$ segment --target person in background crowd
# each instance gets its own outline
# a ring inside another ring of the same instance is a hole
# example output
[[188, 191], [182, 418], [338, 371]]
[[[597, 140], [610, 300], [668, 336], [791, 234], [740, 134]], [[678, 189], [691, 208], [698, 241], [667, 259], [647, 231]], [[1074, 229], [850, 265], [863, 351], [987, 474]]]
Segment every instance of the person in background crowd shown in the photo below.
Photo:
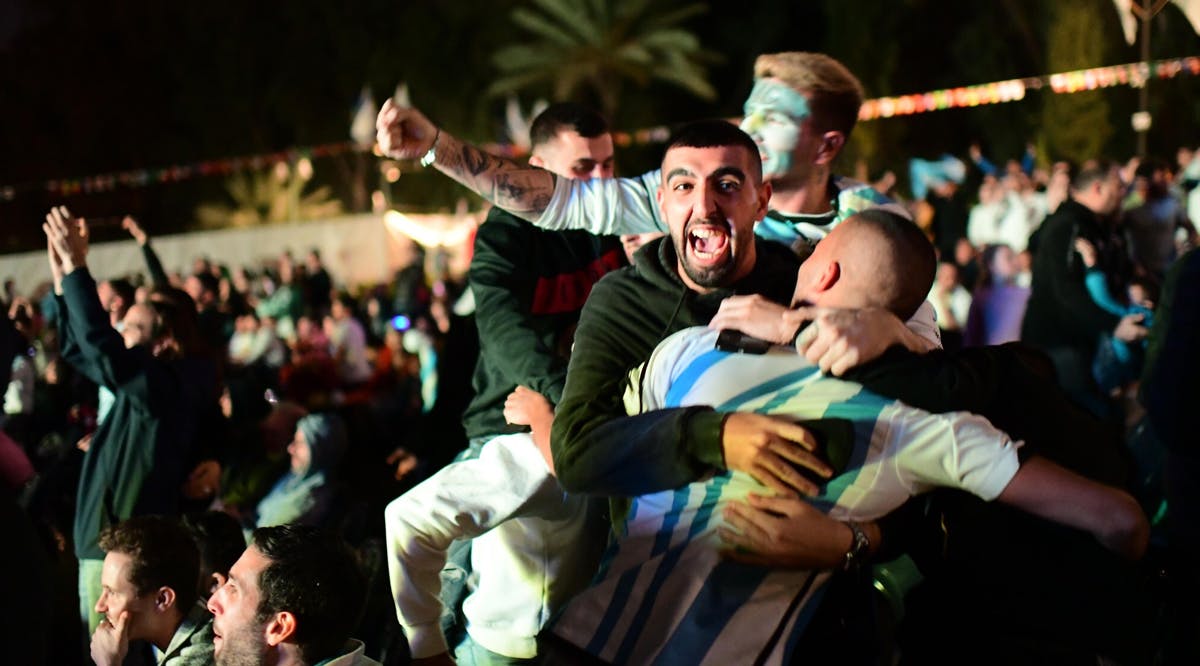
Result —
[[199, 557], [199, 580], [197, 588], [197, 595], [201, 603], [206, 603], [213, 592], [228, 580], [229, 570], [245, 549], [246, 543], [242, 529], [235, 519], [228, 514], [220, 511], [206, 511], [208, 512], [185, 514], [182, 518], [182, 525], [188, 532], [196, 546]]
[[338, 493], [338, 477], [336, 472], [347, 447], [346, 426], [336, 414], [324, 413], [304, 416], [297, 424], [294, 438], [287, 448], [290, 459], [290, 468], [265, 497], [259, 502], [252, 518], [254, 527], [264, 527], [294, 523], [309, 525], [320, 525], [331, 509]]
[[981, 255], [983, 270], [979, 285], [972, 296], [963, 339], [964, 346], [994, 345], [1019, 340], [1022, 322], [1030, 292], [1028, 287], [1017, 285], [1018, 266], [1017, 256], [1008, 245], [988, 245]]
[[120, 666], [128, 653], [130, 641], [143, 640], [151, 643], [160, 655], [159, 666], [206, 666], [212, 663], [213, 647], [212, 617], [198, 600], [196, 582], [200, 567], [198, 551], [188, 532], [177, 519], [154, 516], [138, 516], [105, 530], [101, 535], [99, 543], [105, 554], [102, 575], [102, 592], [96, 603], [96, 611], [104, 616], [92, 637], [90, 653], [97, 666]]
[[936, 276], [929, 293], [928, 300], [934, 307], [944, 347], [948, 349], [956, 349], [962, 345], [963, 332], [967, 322], [971, 303], [971, 295], [958, 279], [958, 270], [955, 264], [943, 261], [938, 264]]
[[1114, 410], [1094, 380], [1092, 370], [1099, 338], [1104, 332], [1128, 343], [1143, 339], [1147, 332], [1138, 314], [1120, 316], [1107, 312], [1094, 302], [1086, 288], [1086, 269], [1075, 248], [1075, 239], [1086, 239], [1103, 254], [1113, 245], [1102, 218], [1117, 212], [1124, 189], [1118, 167], [1108, 162], [1098, 162], [1082, 169], [1072, 181], [1072, 195], [1045, 223], [1034, 262], [1030, 297], [1022, 327], [1022, 340], [1037, 346], [1051, 357], [1060, 383], [1071, 397], [1102, 418], [1114, 418]]
[[210, 358], [197, 354], [203, 343], [198, 341], [195, 306], [185, 293], [157, 291], [147, 304], [130, 307], [121, 335], [114, 331], [98, 300], [95, 285], [86, 265], [88, 238], [84, 221], [72, 218], [66, 208], [57, 207], [48, 214], [43, 229], [48, 239], [48, 257], [64, 325], [61, 329], [63, 357], [84, 375], [115, 392], [116, 402], [93, 436], [84, 458], [77, 498], [74, 537], [75, 551], [80, 560], [79, 575], [81, 616], [91, 633], [101, 620], [94, 603], [99, 596], [103, 552], [97, 543], [101, 530], [138, 514], [176, 515], [182, 486], [187, 477], [200, 421], [207, 408], [217, 406], [216, 375]]
[[214, 653], [217, 666], [285, 664], [304, 666], [379, 666], [377, 662], [365, 656], [363, 643], [350, 638], [365, 603], [367, 581], [354, 553], [340, 537], [313, 527], [289, 525], [256, 529], [245, 551], [230, 570], [229, 579], [209, 598], [208, 609], [213, 613]]

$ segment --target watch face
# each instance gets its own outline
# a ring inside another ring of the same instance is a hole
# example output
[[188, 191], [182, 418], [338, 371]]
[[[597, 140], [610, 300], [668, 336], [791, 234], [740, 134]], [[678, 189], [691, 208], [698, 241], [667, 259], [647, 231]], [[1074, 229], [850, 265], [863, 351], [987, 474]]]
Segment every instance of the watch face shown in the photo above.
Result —
[[844, 568], [848, 570], [861, 564], [870, 545], [870, 539], [857, 523], [850, 522], [845, 523], [852, 531], [852, 542], [845, 556]]

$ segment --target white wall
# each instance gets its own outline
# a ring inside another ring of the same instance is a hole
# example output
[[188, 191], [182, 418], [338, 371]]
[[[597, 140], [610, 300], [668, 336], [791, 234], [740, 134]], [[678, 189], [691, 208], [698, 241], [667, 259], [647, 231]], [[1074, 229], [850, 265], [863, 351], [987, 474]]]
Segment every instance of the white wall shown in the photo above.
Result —
[[[367, 214], [310, 222], [270, 225], [252, 228], [206, 231], [170, 236], [152, 237], [151, 243], [168, 272], [179, 271], [186, 275], [190, 273], [193, 259], [201, 255], [232, 267], [241, 265], [258, 266], [263, 258], [274, 258], [289, 249], [299, 261], [312, 246], [319, 249], [324, 262], [336, 283], [348, 285], [388, 280], [396, 268], [406, 261], [408, 240], [388, 228], [381, 215]], [[94, 276], [100, 279], [146, 272], [141, 252], [133, 240], [95, 244], [89, 251], [88, 265]], [[0, 279], [14, 278], [18, 294], [27, 294], [40, 284], [51, 280], [44, 251], [0, 256]], [[433, 219], [449, 216], [428, 216]]]

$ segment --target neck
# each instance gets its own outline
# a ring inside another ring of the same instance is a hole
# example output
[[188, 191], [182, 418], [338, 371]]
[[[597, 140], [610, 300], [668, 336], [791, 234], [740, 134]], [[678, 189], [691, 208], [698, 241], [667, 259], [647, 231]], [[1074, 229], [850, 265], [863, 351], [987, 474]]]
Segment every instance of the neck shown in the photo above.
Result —
[[825, 166], [814, 167], [807, 177], [788, 174], [772, 180], [772, 194], [769, 204], [772, 209], [785, 214], [801, 214], [814, 215], [830, 212], [831, 208], [828, 193], [828, 185], [831, 171]]
[[299, 652], [294, 646], [284, 643], [270, 650], [265, 654], [263, 663], [269, 666], [308, 666], [307, 662], [302, 659]]
[[1098, 203], [1086, 197], [1082, 198], [1076, 197], [1071, 197], [1075, 202], [1086, 208], [1099, 218], [1101, 216], [1100, 207]]
[[150, 642], [159, 650], [165, 652], [178, 628], [182, 625], [185, 616], [177, 610], [173, 609], [169, 617], [164, 618], [161, 624], [150, 632], [144, 639]]

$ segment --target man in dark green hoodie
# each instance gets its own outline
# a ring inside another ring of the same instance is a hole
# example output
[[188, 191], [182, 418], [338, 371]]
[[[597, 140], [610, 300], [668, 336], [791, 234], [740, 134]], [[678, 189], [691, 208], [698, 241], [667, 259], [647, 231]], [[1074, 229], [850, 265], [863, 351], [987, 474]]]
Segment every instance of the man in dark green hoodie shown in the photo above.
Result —
[[[680, 129], [669, 144], [662, 163], [663, 183], [657, 197], [671, 234], [640, 249], [631, 267], [609, 274], [596, 285], [581, 317], [564, 392], [553, 425], [552, 446], [556, 471], [565, 490], [624, 498], [681, 486], [699, 477], [713, 467], [745, 471], [772, 489], [785, 493], [812, 493], [816, 486], [795, 468], [796, 464], [827, 476], [829, 467], [811, 453], [816, 441], [808, 431], [792, 422], [756, 414], [721, 414], [704, 407], [658, 410], [628, 417], [621, 396], [630, 371], [646, 361], [659, 341], [679, 329], [708, 323], [726, 297], [756, 293], [776, 303], [790, 304], [799, 262], [789, 248], [754, 238], [754, 224], [766, 214], [771, 185], [763, 182], [758, 150], [751, 137], [725, 121], [694, 122]], [[850, 528], [829, 522], [812, 544], [816, 560], [832, 567], [841, 563], [853, 539]], [[870, 525], [868, 537], [878, 535]]]

